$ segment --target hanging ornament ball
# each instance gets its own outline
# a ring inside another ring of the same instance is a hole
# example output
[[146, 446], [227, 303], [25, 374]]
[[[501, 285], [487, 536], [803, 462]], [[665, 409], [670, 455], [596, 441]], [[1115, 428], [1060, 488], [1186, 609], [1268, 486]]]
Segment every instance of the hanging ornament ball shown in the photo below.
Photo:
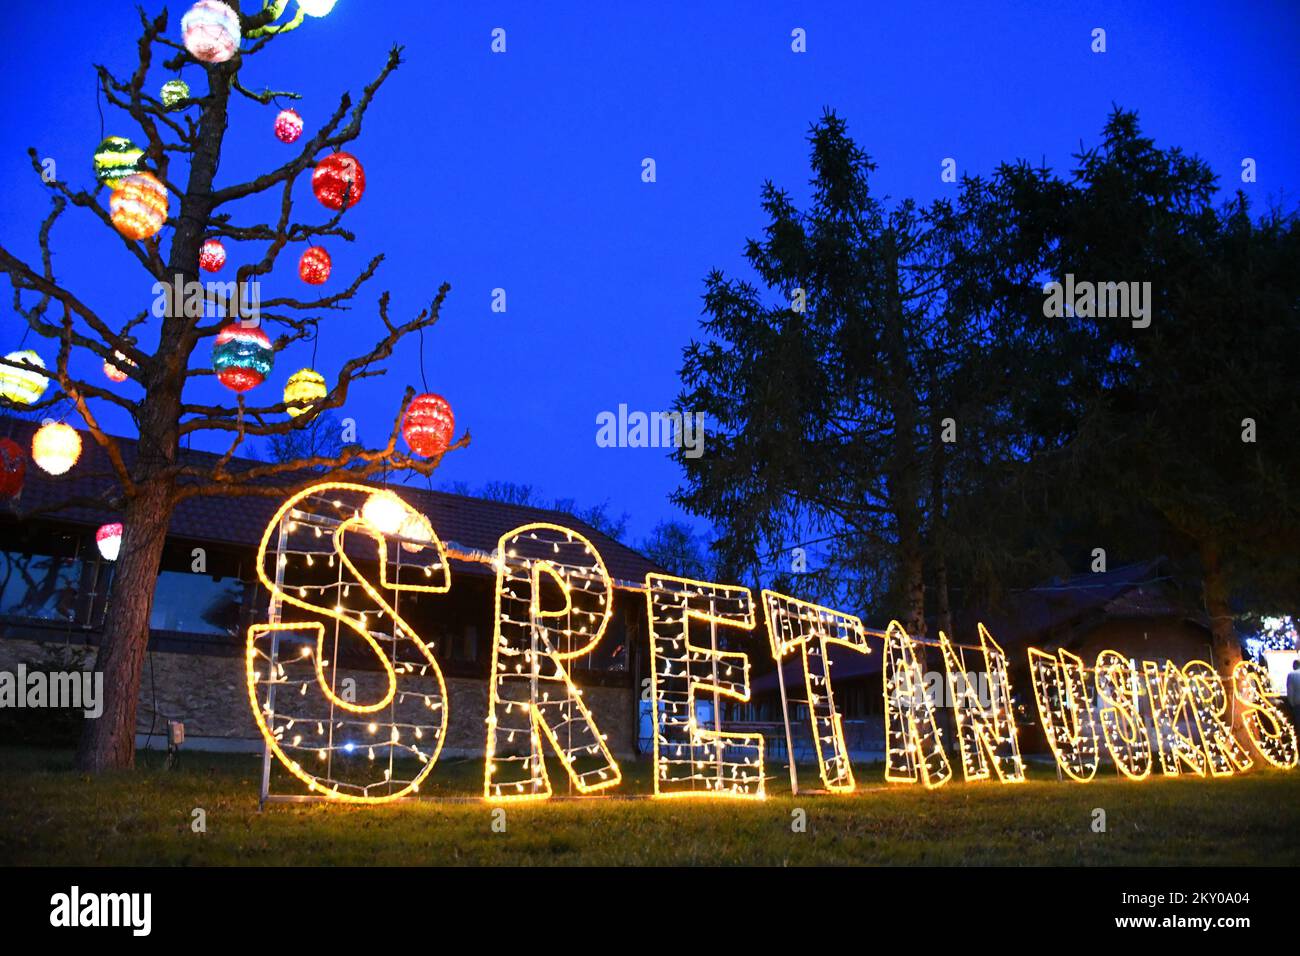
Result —
[[165, 82], [160, 91], [160, 99], [165, 109], [171, 110], [190, 96], [190, 88], [184, 80], [177, 78]]
[[241, 39], [240, 17], [230, 6], [218, 0], [201, 0], [192, 6], [182, 18], [181, 27], [185, 48], [198, 60], [208, 63], [220, 63], [228, 61], [237, 50]]
[[27, 457], [22, 447], [10, 438], [0, 438], [0, 500], [7, 500], [15, 498], [21, 493], [24, 483]]
[[143, 172], [132, 175], [123, 180], [110, 196], [110, 214], [113, 224], [122, 235], [129, 239], [142, 240], [156, 235], [165, 223], [169, 208], [169, 200], [166, 188], [152, 173]]
[[39, 371], [45, 369], [45, 363], [34, 350], [24, 350], [8, 353], [4, 361], [27, 367], [17, 369], [11, 365], [0, 365], [0, 397], [15, 405], [30, 405], [39, 400], [48, 386], [50, 379]]
[[434, 536], [434, 532], [430, 521], [425, 515], [412, 511], [406, 516], [399, 529], [398, 534], [402, 539], [402, 549], [410, 553], [418, 553], [431, 544]]
[[93, 159], [93, 168], [95, 177], [100, 184], [115, 189], [129, 176], [141, 170], [141, 161], [144, 155], [143, 150], [126, 137], [110, 136], [105, 138], [96, 150]]
[[205, 271], [214, 273], [219, 271], [226, 262], [226, 252], [222, 243], [218, 239], [212, 238], [204, 241], [199, 254], [199, 267]]
[[317, 163], [312, 176], [312, 188], [317, 199], [327, 208], [338, 211], [346, 206], [353, 207], [358, 203], [365, 191], [365, 173], [359, 161], [349, 153], [340, 151], [330, 154]]
[[233, 391], [244, 392], [262, 383], [274, 365], [274, 352], [270, 340], [260, 328], [242, 326], [235, 323], [224, 327], [217, 335], [213, 349], [213, 366], [221, 383]]
[[315, 246], [309, 246], [301, 255], [299, 265], [300, 278], [306, 283], [314, 285], [320, 285], [327, 281], [331, 272], [332, 263], [329, 254], [323, 247]]
[[393, 492], [386, 489], [375, 492], [368, 497], [362, 508], [361, 519], [386, 536], [397, 534], [406, 519], [408, 511], [404, 501]]
[[452, 442], [455, 424], [453, 412], [448, 402], [438, 394], [426, 393], [414, 397], [407, 409], [402, 426], [403, 437], [413, 452], [422, 457], [432, 457], [443, 454]]
[[123, 531], [123, 524], [114, 522], [105, 524], [98, 528], [95, 536], [98, 549], [102, 557], [107, 561], [116, 561], [119, 555]]
[[40, 468], [51, 475], [62, 475], [71, 469], [79, 459], [82, 448], [82, 441], [78, 432], [67, 424], [47, 420], [33, 435], [31, 460]]
[[113, 362], [105, 360], [103, 367], [104, 373], [109, 380], [115, 383], [123, 383], [128, 377], [128, 373], [123, 369], [127, 366], [135, 367], [136, 363], [131, 360], [119, 351], [115, 350]]
[[301, 12], [307, 16], [318, 17], [323, 17], [329, 14], [335, 6], [337, 0], [298, 0], [298, 7]]
[[297, 417], [310, 409], [311, 405], [328, 395], [324, 377], [318, 372], [309, 368], [304, 368], [291, 375], [285, 386], [283, 399], [290, 417]]
[[274, 131], [277, 138], [284, 143], [293, 143], [299, 138], [303, 130], [303, 119], [297, 111], [291, 108], [286, 108], [277, 115], [274, 126]]

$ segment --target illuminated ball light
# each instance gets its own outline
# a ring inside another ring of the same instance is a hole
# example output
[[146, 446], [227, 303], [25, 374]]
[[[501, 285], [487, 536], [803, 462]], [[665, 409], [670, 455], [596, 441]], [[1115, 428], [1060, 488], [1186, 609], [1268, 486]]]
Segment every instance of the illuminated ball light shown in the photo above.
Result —
[[235, 323], [227, 326], [218, 333], [213, 348], [213, 366], [221, 383], [235, 392], [244, 392], [261, 384], [272, 369], [274, 362], [274, 352], [270, 340], [260, 328], [245, 328]]
[[57, 476], [64, 474], [78, 462], [82, 449], [82, 441], [78, 431], [66, 424], [47, 420], [33, 436], [31, 460], [39, 467], [49, 474]]
[[399, 496], [388, 490], [381, 490], [370, 495], [362, 507], [361, 519], [384, 535], [396, 535], [408, 518], [408, 508]]
[[398, 534], [403, 540], [401, 545], [404, 550], [410, 553], [418, 553], [431, 544], [434, 538], [434, 530], [430, 521], [426, 516], [417, 512], [410, 511], [398, 529]]
[[202, 270], [214, 273], [219, 271], [224, 265], [226, 261], [226, 252], [223, 245], [218, 239], [212, 238], [204, 241], [199, 254], [199, 265]]
[[127, 380], [128, 375], [123, 366], [135, 367], [135, 363], [119, 351], [114, 351], [114, 361], [105, 360], [103, 367], [104, 374], [110, 381], [119, 384]]
[[307, 16], [318, 17], [323, 17], [330, 13], [338, 0], [298, 0], [298, 7], [301, 12]]
[[301, 255], [299, 265], [300, 278], [306, 283], [314, 285], [320, 285], [327, 281], [331, 272], [332, 262], [328, 253], [323, 247], [315, 246], [309, 246]]
[[7, 500], [15, 498], [21, 493], [25, 478], [27, 456], [22, 447], [10, 438], [0, 438], [0, 500]]
[[130, 175], [115, 188], [110, 198], [110, 217], [115, 228], [128, 239], [141, 240], [152, 237], [160, 231], [166, 220], [169, 207], [169, 200], [166, 188], [152, 173], [144, 172]]
[[177, 78], [164, 83], [160, 91], [160, 99], [165, 109], [171, 110], [190, 97], [190, 88], [184, 80]]
[[95, 537], [98, 549], [102, 557], [107, 561], [116, 561], [119, 555], [124, 526], [120, 523], [107, 523], [97, 529]]
[[237, 50], [241, 39], [239, 15], [226, 4], [217, 0], [199, 0], [182, 18], [181, 27], [185, 48], [198, 60], [208, 63], [220, 63], [228, 61]]
[[349, 153], [340, 151], [327, 156], [317, 163], [312, 176], [312, 188], [317, 199], [326, 207], [336, 211], [344, 208], [345, 201], [348, 207], [355, 206], [365, 192], [365, 173], [359, 161]]
[[23, 350], [9, 353], [5, 357], [5, 361], [25, 366], [24, 368], [15, 368], [9, 365], [0, 365], [0, 397], [15, 405], [31, 405], [41, 398], [49, 384], [49, 378], [38, 370], [45, 369], [45, 363], [34, 350]]
[[277, 115], [274, 126], [275, 135], [281, 141], [287, 144], [295, 142], [301, 135], [304, 125], [301, 115], [295, 110], [291, 108], [286, 108]]
[[308, 411], [313, 404], [328, 395], [324, 377], [318, 372], [309, 368], [304, 368], [291, 375], [285, 386], [283, 399], [290, 417], [296, 417]]
[[402, 432], [404, 439], [413, 452], [422, 457], [433, 457], [443, 454], [451, 443], [454, 433], [455, 422], [451, 406], [441, 395], [426, 393], [414, 397], [408, 407], [403, 421]]
[[93, 159], [93, 168], [96, 179], [99, 183], [114, 189], [129, 176], [141, 170], [141, 161], [144, 155], [143, 150], [126, 137], [110, 136], [103, 140], [95, 152]]

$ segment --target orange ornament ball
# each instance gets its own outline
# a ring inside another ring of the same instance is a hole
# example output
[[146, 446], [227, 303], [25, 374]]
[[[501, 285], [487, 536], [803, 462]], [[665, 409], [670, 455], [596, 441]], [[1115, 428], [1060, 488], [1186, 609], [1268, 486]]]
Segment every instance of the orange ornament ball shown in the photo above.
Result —
[[169, 207], [169, 200], [166, 188], [151, 172], [134, 173], [122, 181], [110, 196], [110, 217], [114, 226], [124, 237], [134, 240], [143, 240], [156, 235], [165, 223]]

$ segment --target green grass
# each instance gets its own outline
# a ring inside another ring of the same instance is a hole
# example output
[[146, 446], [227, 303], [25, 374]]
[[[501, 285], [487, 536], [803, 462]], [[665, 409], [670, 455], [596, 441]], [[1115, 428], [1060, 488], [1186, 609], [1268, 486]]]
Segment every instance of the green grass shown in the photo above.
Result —
[[[425, 802], [367, 808], [314, 804], [278, 804], [257, 812], [259, 757], [187, 753], [179, 770], [164, 772], [157, 753], [144, 756], [137, 771], [93, 778], [73, 772], [66, 751], [2, 748], [0, 752], [0, 863], [32, 865], [206, 865], [617, 864], [882, 864], [1297, 865], [1300, 861], [1300, 774], [1261, 770], [1231, 780], [1157, 779], [1137, 784], [1108, 777], [1086, 785], [1058, 782], [1049, 767], [1033, 766], [1029, 783], [1017, 786], [953, 783], [933, 793], [909, 786], [884, 786], [879, 766], [859, 768], [859, 793], [849, 797], [805, 794], [792, 798], [782, 780], [771, 780], [774, 793], [768, 801], [592, 800], [508, 806], [506, 833], [492, 832], [492, 808], [479, 802]], [[447, 760], [434, 770], [437, 793], [471, 795], [480, 787], [481, 762]], [[644, 794], [649, 790], [648, 764], [626, 765], [621, 794]], [[807, 833], [791, 833], [791, 810], [807, 810]], [[206, 811], [207, 833], [191, 832], [191, 813], [198, 806]], [[1106, 809], [1107, 833], [1091, 831], [1093, 808]]]

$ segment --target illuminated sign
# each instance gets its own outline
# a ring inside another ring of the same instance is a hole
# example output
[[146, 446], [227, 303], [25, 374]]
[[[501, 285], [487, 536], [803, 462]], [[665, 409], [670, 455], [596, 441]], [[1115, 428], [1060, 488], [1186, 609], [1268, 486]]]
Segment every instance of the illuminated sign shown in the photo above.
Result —
[[[404, 618], [403, 602], [422, 594], [447, 594], [452, 586], [451, 559], [491, 564], [496, 571], [493, 645], [487, 691], [483, 798], [490, 803], [548, 799], [554, 794], [546, 758], [555, 758], [577, 795], [605, 795], [623, 782], [607, 738], [568, 671], [573, 661], [596, 650], [611, 623], [615, 585], [593, 543], [577, 531], [549, 523], [529, 523], [502, 535], [493, 554], [453, 551], [438, 538], [430, 521], [391, 490], [328, 481], [294, 495], [277, 511], [260, 541], [257, 574], [271, 596], [268, 622], [248, 628], [246, 649], [247, 697], [266, 746], [263, 794], [273, 757], [316, 796], [356, 803], [382, 803], [418, 794], [444, 747], [452, 702], [432, 643]], [[765, 589], [760, 596], [770, 651], [778, 667], [795, 658], [803, 681], [781, 682], [782, 705], [806, 717], [822, 785], [829, 793], [852, 793], [858, 787], [835, 693], [832, 648], [865, 655], [880, 651], [886, 781], [938, 788], [953, 778], [952, 751], [967, 781], [1025, 781], [1008, 655], [981, 624], [976, 645], [917, 639], [895, 620], [884, 632], [870, 630], [855, 616]], [[1141, 781], [1154, 773], [1230, 776], [1255, 763], [1243, 740], [1271, 767], [1297, 767], [1297, 734], [1263, 666], [1243, 660], [1227, 682], [1207, 662], [1133, 661], [1104, 649], [1092, 665], [1066, 650], [1029, 649], [1027, 664], [1040, 729], [1062, 775], [1081, 782], [1095, 778], [1105, 752], [1123, 777]], [[727, 725], [725, 707], [751, 701], [751, 655], [758, 620], [751, 590], [744, 587], [649, 573], [643, 583], [616, 586], [645, 593], [648, 617], [653, 751], [653, 797], [764, 799], [766, 792], [764, 735]], [[935, 647], [943, 669], [939, 684], [951, 694], [952, 735], [924, 664]], [[1243, 736], [1233, 734], [1234, 712]]]

